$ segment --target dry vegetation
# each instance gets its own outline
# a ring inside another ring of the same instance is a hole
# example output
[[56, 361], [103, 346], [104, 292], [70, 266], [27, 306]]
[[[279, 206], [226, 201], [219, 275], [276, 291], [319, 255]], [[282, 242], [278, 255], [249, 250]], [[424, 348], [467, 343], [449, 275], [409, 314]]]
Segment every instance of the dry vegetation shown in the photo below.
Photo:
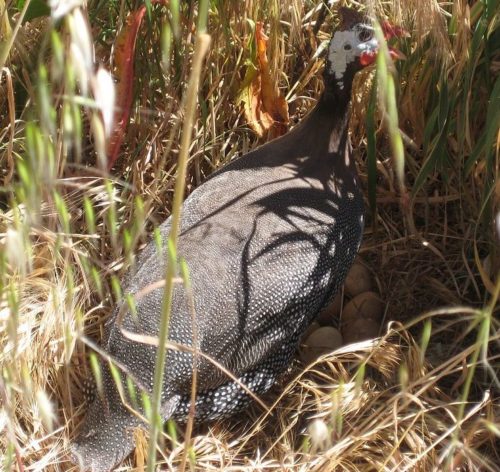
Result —
[[[298, 361], [264, 400], [269, 410], [256, 405], [235, 419], [195, 429], [190, 457], [190, 470], [338, 470], [363, 471], [498, 470], [500, 425], [499, 382], [499, 219], [499, 184], [500, 37], [498, 1], [374, 1], [361, 5], [398, 21], [412, 34], [401, 46], [409, 60], [397, 65], [397, 101], [405, 151], [405, 182], [398, 181], [381, 107], [376, 111], [372, 69], [360, 75], [354, 93], [351, 134], [367, 199], [368, 223], [360, 255], [370, 268], [385, 305], [384, 326], [378, 339], [344, 347], [306, 369]], [[141, 3], [89, 0], [81, 18], [71, 11], [56, 23], [44, 16], [22, 23], [17, 2], [0, 0], [0, 173], [0, 444], [2, 467], [6, 470], [73, 470], [66, 449], [76, 431], [84, 409], [82, 381], [89, 373], [84, 335], [99, 340], [105, 320], [120, 295], [118, 281], [158, 222], [169, 215], [183, 119], [182, 99], [189, 74], [198, 14], [198, 1], [180, 2], [178, 19], [174, 9], [154, 7], [140, 34], [136, 53], [133, 110], [120, 157], [110, 174], [101, 169], [104, 130], [99, 111], [92, 102], [99, 88], [94, 65], [85, 66], [85, 19], [88, 15], [96, 61], [111, 70], [112, 46], [127, 14]], [[337, 18], [330, 11], [318, 32], [315, 25], [322, 11], [321, 0], [210, 1], [208, 29], [213, 42], [201, 78], [198, 113], [190, 148], [187, 187], [189, 192], [220, 165], [260, 144], [236, 101], [248, 63], [255, 63], [251, 21], [265, 21], [271, 70], [288, 101], [292, 125], [312, 107], [321, 90], [321, 61], [315, 51], [329, 36]], [[179, 467], [184, 449], [180, 427], [177, 439], [170, 437], [158, 457], [167, 471]], [[141, 436], [131, 464], [140, 468], [146, 459], [146, 439]]]

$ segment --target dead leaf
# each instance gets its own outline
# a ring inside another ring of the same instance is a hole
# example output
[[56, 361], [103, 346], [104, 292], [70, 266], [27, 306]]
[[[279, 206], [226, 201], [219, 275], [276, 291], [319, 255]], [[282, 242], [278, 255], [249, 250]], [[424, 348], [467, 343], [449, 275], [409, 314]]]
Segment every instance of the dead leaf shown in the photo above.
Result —
[[[117, 81], [117, 99], [115, 117], [115, 129], [108, 144], [107, 152], [108, 158], [108, 171], [114, 165], [121, 147], [129, 120], [133, 97], [134, 67], [134, 60], [136, 43], [138, 32], [143, 20], [146, 10], [146, 6], [142, 5], [139, 9], [129, 14], [127, 18], [126, 23], [116, 40], [114, 53], [115, 73]], [[152, 0], [151, 4], [167, 4], [169, 0]]]
[[248, 64], [242, 89], [239, 95], [239, 101], [243, 103], [246, 120], [252, 129], [261, 137], [272, 139], [286, 133], [289, 119], [287, 102], [281, 94], [277, 85], [273, 83], [267, 56], [267, 36], [263, 33], [263, 23], [256, 23], [255, 36], [257, 55], [257, 65]]

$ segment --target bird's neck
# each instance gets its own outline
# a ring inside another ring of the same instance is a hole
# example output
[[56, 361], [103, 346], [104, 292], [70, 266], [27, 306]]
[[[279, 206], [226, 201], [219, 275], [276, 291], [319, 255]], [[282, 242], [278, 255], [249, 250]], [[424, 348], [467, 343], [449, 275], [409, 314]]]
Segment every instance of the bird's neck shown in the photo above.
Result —
[[345, 96], [341, 96], [323, 93], [316, 105], [306, 119], [293, 130], [286, 141], [287, 147], [285, 152], [276, 153], [274, 159], [281, 159], [298, 171], [302, 177], [311, 177], [325, 184], [325, 188], [332, 179], [350, 175], [356, 172], [355, 165], [350, 156], [350, 147], [348, 142], [349, 103], [350, 99]]
[[325, 146], [328, 154], [338, 154], [343, 156], [347, 142], [347, 135], [350, 113], [350, 108], [351, 86], [342, 89], [331, 82], [329, 82], [319, 100], [308, 121], [311, 128], [310, 133], [318, 139], [316, 143], [318, 151], [321, 147], [321, 153], [325, 155]]
[[331, 74], [325, 74], [324, 80], [325, 88], [321, 98], [324, 104], [333, 108], [336, 107], [347, 109], [350, 103], [353, 83], [353, 78], [348, 71], [343, 75], [339, 77], [333, 73]]
[[[327, 86], [314, 108], [305, 119], [288, 134], [269, 143], [270, 151], [262, 154], [263, 164], [276, 166], [289, 165], [294, 169], [300, 169], [301, 174], [328, 179], [331, 175], [345, 172], [350, 173], [355, 172], [353, 161], [349, 158], [348, 133], [350, 97], [351, 87], [340, 89]], [[255, 158], [252, 162], [256, 164]]]

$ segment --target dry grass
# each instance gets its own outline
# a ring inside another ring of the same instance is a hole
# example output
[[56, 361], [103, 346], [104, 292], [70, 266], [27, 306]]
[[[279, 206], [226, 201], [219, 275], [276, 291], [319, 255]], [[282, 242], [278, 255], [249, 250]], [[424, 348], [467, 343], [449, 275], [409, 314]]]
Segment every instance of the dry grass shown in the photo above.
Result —
[[[496, 140], [499, 132], [488, 111], [500, 69], [500, 52], [477, 33], [483, 22], [487, 33], [498, 37], [498, 16], [483, 9], [483, 2], [439, 2], [434, 0], [386, 2], [372, 0], [369, 7], [399, 20], [413, 34], [403, 47], [409, 59], [398, 67], [400, 125], [405, 137], [406, 185], [413, 190], [411, 208], [417, 235], [408, 230], [407, 213], [400, 198], [381, 110], [374, 118], [377, 126], [376, 175], [370, 172], [365, 127], [373, 70], [359, 76], [353, 102], [351, 134], [367, 196], [376, 191], [377, 207], [372, 209], [360, 254], [370, 267], [386, 307], [384, 331], [379, 339], [345, 347], [305, 369], [297, 362], [263, 401], [270, 407], [266, 413], [257, 405], [235, 419], [200, 427], [194, 434], [191, 470], [351, 470], [498, 470], [498, 438], [500, 434], [498, 293], [500, 289], [498, 241], [493, 222], [500, 200], [498, 147], [480, 147], [490, 128]], [[40, 19], [22, 26], [9, 54], [0, 88], [0, 364], [0, 439], [3, 467], [21, 470], [73, 470], [66, 449], [78, 426], [84, 408], [82, 382], [89, 374], [82, 334], [99, 339], [104, 321], [120, 296], [117, 282], [158, 223], [169, 214], [182, 125], [181, 102], [190, 67], [197, 14], [188, 2], [182, 2], [180, 38], [173, 46], [169, 70], [162, 70], [161, 27], [168, 14], [155, 6], [152, 22], [140, 37], [136, 60], [135, 106], [121, 157], [110, 176], [97, 169], [100, 130], [95, 128], [95, 111], [75, 105], [77, 90], [60, 71], [72, 70], [68, 44], [75, 41], [69, 21], [58, 26], [65, 62], [58, 66], [49, 20]], [[321, 90], [320, 62], [313, 57], [321, 41], [328, 38], [335, 20], [329, 13], [315, 39], [313, 32], [321, 1], [269, 0], [240, 2], [212, 2], [209, 31], [213, 39], [200, 91], [199, 118], [194, 126], [189, 163], [188, 192], [199, 184], [216, 168], [259, 144], [235, 101], [250, 54], [248, 19], [265, 21], [268, 28], [270, 67], [287, 99], [293, 124], [312, 107]], [[97, 61], [109, 65], [113, 40], [125, 17], [125, 4], [89, 1], [88, 9]], [[165, 469], [178, 467], [184, 454], [181, 438], [161, 450]], [[140, 469], [145, 460], [147, 440], [140, 436], [136, 456], [129, 462]], [[64, 106], [77, 108], [69, 123], [64, 120]], [[49, 80], [44, 84], [38, 65], [47, 64]], [[15, 24], [13, 2], [7, 2], [12, 28]], [[5, 27], [0, 26], [0, 53], [4, 47]], [[0, 1], [0, 21], [5, 4]]]

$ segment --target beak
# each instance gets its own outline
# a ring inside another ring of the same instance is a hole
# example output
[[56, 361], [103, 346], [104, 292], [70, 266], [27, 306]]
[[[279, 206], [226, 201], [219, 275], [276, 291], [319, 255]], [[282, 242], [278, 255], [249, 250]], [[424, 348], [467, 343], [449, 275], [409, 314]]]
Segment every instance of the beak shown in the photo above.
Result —
[[[393, 38], [405, 38], [410, 37], [410, 34], [404, 29], [398, 26], [393, 25], [387, 21], [384, 21], [381, 25], [386, 41], [389, 41]], [[393, 60], [405, 60], [406, 56], [400, 51], [396, 48], [389, 46], [389, 54]]]

